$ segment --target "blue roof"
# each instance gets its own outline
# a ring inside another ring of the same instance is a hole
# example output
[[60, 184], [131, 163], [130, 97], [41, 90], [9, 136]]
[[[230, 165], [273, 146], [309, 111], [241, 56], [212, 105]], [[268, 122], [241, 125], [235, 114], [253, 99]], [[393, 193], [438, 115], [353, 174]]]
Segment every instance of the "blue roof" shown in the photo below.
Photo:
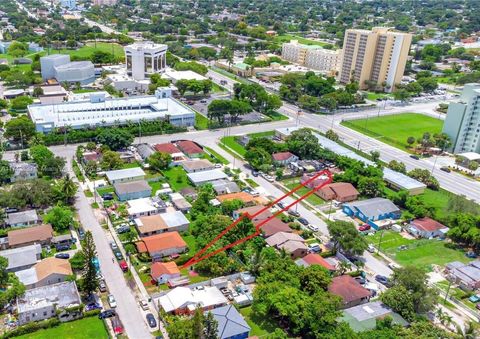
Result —
[[241, 334], [248, 333], [251, 329], [242, 316], [233, 305], [229, 305], [217, 308], [210, 311], [213, 315], [215, 319], [218, 323], [218, 337], [221, 339], [233, 337]]

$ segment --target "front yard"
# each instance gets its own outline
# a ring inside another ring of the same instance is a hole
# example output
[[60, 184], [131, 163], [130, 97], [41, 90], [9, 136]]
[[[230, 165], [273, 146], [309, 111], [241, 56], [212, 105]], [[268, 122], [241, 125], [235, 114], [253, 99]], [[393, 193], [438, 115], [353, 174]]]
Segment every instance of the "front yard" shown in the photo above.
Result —
[[[380, 246], [380, 251], [386, 254], [401, 265], [412, 265], [424, 268], [430, 271], [432, 265], [438, 265], [443, 266], [448, 263], [453, 261], [468, 262], [468, 258], [465, 256], [463, 251], [450, 248], [446, 246], [447, 242], [435, 239], [406, 239], [401, 234], [389, 230], [377, 232], [372, 236], [366, 236], [366, 240], [377, 248]], [[408, 248], [403, 250], [398, 247], [406, 245]]]
[[38, 331], [17, 337], [19, 339], [49, 339], [54, 338], [73, 339], [96, 338], [94, 339], [110, 338], [102, 320], [95, 316], [92, 317], [84, 318], [79, 320], [63, 323], [56, 327]]
[[189, 182], [189, 180], [184, 169], [180, 166], [169, 167], [171, 168], [162, 171], [163, 176], [167, 179], [167, 181], [170, 185], [171, 188], [176, 192], [177, 192], [184, 188], [188, 187], [192, 187]]
[[[304, 199], [313, 205], [315, 206], [319, 205], [323, 205], [325, 202], [324, 200], [314, 193]], [[283, 181], [283, 183], [287, 188], [291, 190], [295, 188], [299, 185], [300, 185], [300, 182], [298, 178], [293, 178], [291, 179], [287, 179]], [[295, 193], [300, 197], [306, 194], [311, 191], [308, 187], [303, 187], [298, 190]]]

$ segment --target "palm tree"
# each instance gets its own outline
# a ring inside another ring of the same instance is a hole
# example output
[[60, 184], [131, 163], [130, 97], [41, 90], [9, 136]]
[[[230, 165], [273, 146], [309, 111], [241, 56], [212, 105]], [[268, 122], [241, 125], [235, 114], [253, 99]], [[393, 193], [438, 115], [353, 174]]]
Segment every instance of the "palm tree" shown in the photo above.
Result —
[[72, 203], [77, 190], [77, 186], [76, 184], [72, 179], [68, 173], [64, 178], [58, 181], [57, 182], [55, 186], [55, 190], [60, 201], [61, 200], [64, 204], [68, 205]]

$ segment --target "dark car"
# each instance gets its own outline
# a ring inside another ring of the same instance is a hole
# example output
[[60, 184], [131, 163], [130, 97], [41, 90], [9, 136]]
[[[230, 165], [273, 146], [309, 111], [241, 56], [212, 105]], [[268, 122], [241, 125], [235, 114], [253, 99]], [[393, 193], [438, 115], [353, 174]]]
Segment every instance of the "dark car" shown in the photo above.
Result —
[[92, 303], [90, 303], [85, 306], [85, 311], [90, 311], [98, 309], [102, 309], [102, 307], [98, 304], [94, 302]]
[[439, 169], [447, 173], [450, 173], [452, 171], [447, 167], [442, 167]]
[[278, 203], [277, 204], [277, 205], [280, 209], [284, 209], [286, 205], [285, 204], [285, 203], [280, 202]]
[[70, 249], [71, 248], [71, 244], [58, 244], [60, 245], [56, 245], [56, 250], [59, 251], [65, 251]]
[[150, 327], [153, 328], [157, 327], [157, 323], [155, 317], [152, 315], [154, 314], [148, 313], [146, 316], [147, 321]]
[[59, 253], [55, 255], [55, 258], [64, 259], [69, 259], [70, 257], [71, 256], [67, 253]]
[[421, 159], [416, 155], [410, 155], [410, 158], [417, 160]]
[[388, 287], [392, 286], [390, 281], [387, 277], [380, 275], [376, 275], [375, 278], [376, 281]]
[[300, 217], [300, 213], [299, 213], [296, 211], [292, 209], [289, 209], [288, 211], [288, 215], [289, 214], [296, 217]]
[[110, 318], [116, 316], [116, 312], [114, 310], [110, 309], [99, 313], [98, 317], [100, 318], [98, 319], [103, 319]]
[[366, 284], [366, 279], [360, 276], [353, 278], [359, 283], [362, 285]]
[[250, 173], [252, 173], [252, 176], [257, 177], [259, 176], [259, 172], [254, 170]]
[[306, 218], [301, 217], [297, 219], [298, 221], [299, 222], [304, 225], [305, 225], [305, 226], [309, 224], [308, 220], [304, 219]]
[[85, 238], [85, 230], [84, 232], [83, 228], [79, 228], [78, 230], [78, 234], [81, 241], [82, 240]]
[[102, 199], [105, 200], [112, 200], [114, 199], [113, 194], [107, 193], [103, 195], [102, 194]]
[[11, 207], [7, 207], [6, 209], [5, 207], [5, 213], [14, 213], [18, 212], [18, 208]]

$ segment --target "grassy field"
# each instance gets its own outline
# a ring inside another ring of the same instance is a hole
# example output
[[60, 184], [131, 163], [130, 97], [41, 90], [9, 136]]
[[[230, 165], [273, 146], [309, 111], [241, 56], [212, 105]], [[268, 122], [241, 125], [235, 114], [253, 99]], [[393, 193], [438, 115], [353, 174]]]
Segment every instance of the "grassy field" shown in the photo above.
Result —
[[224, 145], [230, 148], [241, 156], [243, 157], [245, 155], [246, 151], [246, 149], [241, 145], [237, 143], [234, 136], [227, 136], [229, 137], [225, 137], [221, 138], [221, 144], [226, 144]]
[[162, 173], [167, 180], [173, 190], [177, 192], [184, 188], [188, 187], [192, 187], [191, 186], [184, 170], [181, 166], [174, 166], [176, 167], [172, 167], [167, 170], [163, 170]]
[[96, 317], [90, 317], [70, 322], [63, 323], [56, 327], [44, 330], [40, 330], [36, 332], [17, 337], [19, 339], [50, 339], [55, 337], [65, 339], [75, 339], [94, 338], [96, 339], [109, 338], [109, 336], [102, 321]]
[[229, 164], [229, 161], [222, 156], [218, 153], [212, 149], [208, 147], [204, 146], [204, 150], [205, 149], [215, 158], [221, 163], [225, 165]]
[[208, 125], [209, 121], [208, 118], [201, 114], [197, 112], [195, 112], [195, 128], [198, 130], [204, 130], [208, 129]]
[[419, 196], [421, 200], [425, 202], [428, 206], [432, 206], [435, 210], [435, 219], [444, 219], [448, 214], [446, 208], [448, 204], [449, 197], [453, 194], [443, 189], [436, 191], [430, 189], [426, 189], [423, 194]]
[[[468, 258], [465, 256], [463, 251], [456, 250], [446, 247], [446, 242], [434, 239], [430, 240], [426, 239], [416, 240], [418, 239], [406, 239], [396, 232], [390, 231], [383, 231], [383, 237], [382, 232], [378, 232], [373, 236], [367, 236], [366, 240], [371, 243], [376, 247], [378, 247], [380, 239], [382, 236], [380, 250], [396, 261], [401, 265], [412, 265], [430, 270], [432, 264], [444, 266], [445, 264], [453, 261], [468, 262]], [[398, 247], [405, 244], [409, 249], [399, 251]]]
[[[124, 57], [124, 49], [122, 45], [115, 43], [97, 42], [95, 48], [95, 43], [91, 42], [80, 48], [75, 50], [65, 49], [60, 49], [58, 50], [54, 49], [50, 49], [49, 54], [69, 54], [71, 57], [88, 58], [97, 50], [114, 54], [116, 57], [120, 56]], [[43, 54], [47, 54], [46, 50]]]
[[267, 115], [273, 121], [277, 121], [288, 120], [288, 117], [280, 113], [275, 111], [276, 112], [273, 112], [265, 115]]
[[367, 92], [367, 99], [373, 101], [375, 101], [380, 98], [384, 98], [386, 97], [391, 98], [392, 96], [388, 94], [383, 93]]
[[407, 138], [412, 136], [416, 139], [422, 137], [423, 133], [428, 132], [432, 135], [441, 132], [443, 124], [442, 120], [437, 119], [417, 113], [404, 113], [402, 114], [390, 115], [371, 118], [346, 121], [341, 122], [343, 125], [364, 134], [375, 138], [385, 143], [401, 149], [408, 149]]
[[329, 44], [324, 42], [313, 40], [307, 39], [296, 35], [288, 34], [284, 34], [282, 35], [276, 36], [273, 41], [280, 43], [289, 42], [292, 40], [298, 40], [299, 43], [307, 45], [311, 45], [324, 46]]
[[[308, 197], [304, 199], [313, 205], [322, 205], [326, 202], [318, 196], [314, 193]], [[300, 183], [298, 179], [288, 179], [283, 182], [283, 184], [289, 189], [293, 189], [299, 185]], [[295, 192], [298, 196], [302, 196], [306, 194], [311, 191], [309, 188], [303, 187]]]
[[273, 319], [261, 318], [255, 317], [252, 313], [251, 306], [245, 307], [239, 310], [243, 316], [250, 327], [251, 327], [250, 336], [256, 336], [260, 337], [268, 334], [273, 333], [278, 326], [271, 320]]

